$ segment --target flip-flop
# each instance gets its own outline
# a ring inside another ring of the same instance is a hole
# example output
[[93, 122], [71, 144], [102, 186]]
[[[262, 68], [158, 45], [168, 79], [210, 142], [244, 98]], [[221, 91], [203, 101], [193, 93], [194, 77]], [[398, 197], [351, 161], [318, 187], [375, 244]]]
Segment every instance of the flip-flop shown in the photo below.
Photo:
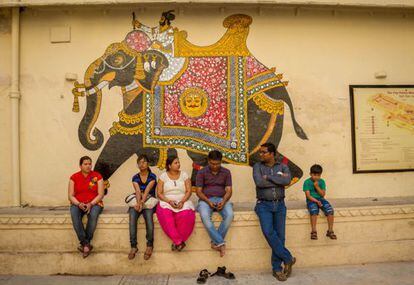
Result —
[[197, 283], [200, 284], [205, 284], [208, 278], [211, 274], [210, 273], [207, 269], [202, 269], [204, 270], [200, 271], [199, 276], [197, 279]]
[[177, 246], [176, 247], [179, 252], [181, 252], [186, 246], [186, 244], [187, 243], [183, 242]]
[[226, 267], [224, 266], [222, 267], [218, 267], [216, 272], [211, 275], [212, 276], [216, 275], [222, 277], [227, 278], [225, 279], [230, 279], [232, 280], [236, 278], [234, 274], [230, 272], [226, 272]]

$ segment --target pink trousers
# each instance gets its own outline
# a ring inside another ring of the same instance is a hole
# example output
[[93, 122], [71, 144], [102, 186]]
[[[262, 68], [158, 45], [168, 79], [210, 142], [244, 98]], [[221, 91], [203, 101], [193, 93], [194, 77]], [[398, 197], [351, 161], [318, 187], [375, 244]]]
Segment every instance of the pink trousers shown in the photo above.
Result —
[[187, 240], [191, 234], [194, 228], [195, 222], [195, 211], [191, 210], [184, 210], [176, 213], [169, 209], [162, 208], [158, 204], [156, 211], [157, 216], [160, 224], [163, 230], [167, 235], [171, 239], [176, 246]]

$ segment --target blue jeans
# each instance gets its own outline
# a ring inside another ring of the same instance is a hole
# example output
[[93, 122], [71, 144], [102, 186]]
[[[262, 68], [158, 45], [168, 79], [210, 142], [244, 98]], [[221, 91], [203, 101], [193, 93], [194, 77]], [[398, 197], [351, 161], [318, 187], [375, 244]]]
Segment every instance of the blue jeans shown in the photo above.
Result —
[[90, 211], [87, 215], [88, 218], [86, 227], [85, 229], [82, 222], [82, 218], [86, 213], [78, 207], [74, 205], [70, 205], [70, 210], [73, 226], [76, 233], [79, 241], [81, 245], [85, 245], [90, 243], [93, 237], [97, 224], [98, 218], [101, 213], [103, 209], [101, 206], [97, 205], [92, 206]]
[[[200, 214], [203, 223], [210, 237], [213, 244], [217, 246], [225, 245], [225, 237], [229, 229], [234, 216], [233, 211], [233, 207], [231, 202], [227, 202], [224, 206], [222, 210], [217, 212], [222, 216], [222, 221], [218, 229], [216, 229], [212, 221], [212, 214], [214, 210], [204, 201], [200, 200], [198, 204], [197, 209]], [[212, 197], [208, 199], [213, 203], [218, 203], [224, 199], [220, 197]]]
[[130, 207], [128, 211], [129, 213], [129, 226], [130, 240], [131, 248], [136, 248], [137, 246], [137, 222], [140, 215], [142, 214], [144, 218], [146, 226], [146, 236], [147, 244], [148, 248], [153, 246], [154, 238], [154, 228], [153, 215], [155, 211], [155, 208], [151, 209], [144, 209], [140, 212], [138, 212], [132, 207]]
[[282, 271], [282, 262], [286, 263], [290, 263], [292, 260], [292, 256], [288, 249], [285, 246], [285, 236], [286, 214], [287, 210], [284, 201], [257, 201], [255, 209], [256, 214], [258, 215], [262, 231], [266, 239], [272, 250], [271, 262], [273, 271]]
[[[327, 200], [323, 198], [316, 199], [319, 200], [322, 204], [321, 208], [325, 215], [326, 216], [332, 215], [334, 214], [334, 210], [330, 203]], [[307, 207], [310, 214], [311, 215], [318, 215], [319, 213], [319, 207], [317, 203], [313, 202], [314, 201], [307, 200]]]

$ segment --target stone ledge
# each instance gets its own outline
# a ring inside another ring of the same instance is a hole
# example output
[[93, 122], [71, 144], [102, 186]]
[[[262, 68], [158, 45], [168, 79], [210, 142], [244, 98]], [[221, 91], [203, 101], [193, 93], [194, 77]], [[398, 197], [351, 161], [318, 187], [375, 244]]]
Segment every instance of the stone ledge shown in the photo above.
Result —
[[[332, 199], [331, 201], [335, 209], [335, 219], [346, 221], [346, 218], [360, 217], [365, 219], [382, 217], [385, 218], [395, 215], [407, 215], [414, 214], [414, 197], [406, 197], [404, 198], [382, 198], [375, 202], [368, 198], [360, 199]], [[47, 207], [30, 207], [26, 208], [0, 208], [0, 225], [3, 229], [6, 226], [26, 225], [71, 225], [72, 223], [67, 207], [57, 207], [53, 208]], [[106, 207], [100, 217], [99, 224], [104, 225], [128, 225], [128, 216], [126, 212], [126, 207]], [[309, 215], [302, 201], [292, 201], [287, 203], [288, 210], [287, 217], [287, 223], [295, 223], [308, 222]], [[257, 216], [253, 211], [254, 203], [234, 203], [235, 215], [234, 222], [257, 222]], [[214, 220], [219, 221], [220, 217], [214, 214]], [[197, 223], [201, 223], [199, 216], [197, 216]], [[143, 225], [143, 219], [138, 220]]]
[[[252, 203], [235, 203], [235, 220], [226, 238], [227, 244], [227, 255], [222, 259], [210, 247], [210, 240], [198, 216], [196, 225], [184, 251], [180, 253], [171, 252], [170, 248], [171, 242], [163, 232], [158, 223], [155, 224], [155, 248], [153, 257], [148, 261], [143, 260], [142, 253], [145, 249], [145, 226], [141, 218], [138, 231], [138, 243], [141, 255], [131, 262], [126, 258], [129, 250], [128, 217], [124, 207], [107, 207], [101, 217], [94, 238], [94, 253], [84, 261], [76, 250], [78, 243], [71, 222], [67, 207], [0, 208], [0, 265], [0, 274], [149, 274], [179, 272], [197, 272], [210, 264], [219, 265], [224, 264], [234, 270], [269, 270], [270, 249], [260, 229], [260, 225], [254, 212]], [[390, 261], [414, 260], [414, 197], [402, 198], [354, 199], [330, 199], [336, 210], [335, 231], [339, 240], [331, 240], [324, 235], [327, 227], [325, 218], [321, 218], [318, 222], [319, 239], [315, 241], [309, 238], [310, 227], [307, 210], [303, 201], [293, 201], [287, 202], [289, 208], [286, 231], [286, 245], [298, 259], [298, 266], [318, 266]], [[335, 258], [326, 258], [327, 255]], [[220, 220], [215, 216], [216, 221]]]

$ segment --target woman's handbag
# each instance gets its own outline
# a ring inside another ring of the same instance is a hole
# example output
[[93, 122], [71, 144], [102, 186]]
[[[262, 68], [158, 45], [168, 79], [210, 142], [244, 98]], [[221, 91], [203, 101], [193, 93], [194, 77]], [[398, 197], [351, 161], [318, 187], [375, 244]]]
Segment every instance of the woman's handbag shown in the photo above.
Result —
[[[143, 208], [144, 209], [151, 209], [155, 207], [158, 204], [159, 200], [151, 196], [148, 196], [148, 197], [144, 203]], [[135, 207], [137, 204], [136, 196], [135, 193], [133, 193], [126, 196], [125, 201], [126, 204], [130, 207]]]

